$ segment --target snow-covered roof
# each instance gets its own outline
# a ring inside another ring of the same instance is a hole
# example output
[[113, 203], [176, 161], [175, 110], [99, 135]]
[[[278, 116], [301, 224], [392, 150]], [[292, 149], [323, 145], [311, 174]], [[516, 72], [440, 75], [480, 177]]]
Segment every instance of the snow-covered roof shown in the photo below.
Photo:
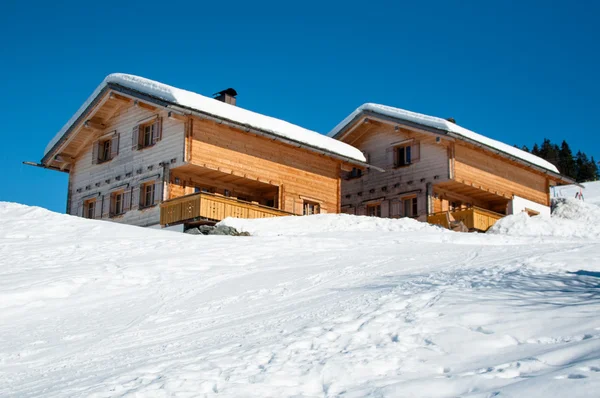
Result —
[[360, 114], [367, 111], [405, 121], [447, 132], [452, 136], [473, 141], [505, 154], [550, 171], [555, 173], [559, 173], [558, 169], [551, 163], [539, 157], [527, 152], [509, 145], [474, 132], [442, 118], [427, 115], [389, 106], [371, 103], [365, 103], [359, 107], [349, 115], [332, 130], [327, 135], [331, 137], [334, 137]]
[[107, 76], [75, 114], [56, 135], [47, 146], [44, 155], [48, 154], [100, 93], [108, 84], [116, 84], [162, 100], [169, 103], [231, 121], [235, 123], [266, 132], [274, 136], [300, 143], [305, 145], [360, 162], [367, 162], [361, 151], [349, 145], [314, 131], [309, 130], [285, 121], [254, 112], [232, 105], [192, 92], [177, 88], [145, 78], [127, 74], [116, 73]]

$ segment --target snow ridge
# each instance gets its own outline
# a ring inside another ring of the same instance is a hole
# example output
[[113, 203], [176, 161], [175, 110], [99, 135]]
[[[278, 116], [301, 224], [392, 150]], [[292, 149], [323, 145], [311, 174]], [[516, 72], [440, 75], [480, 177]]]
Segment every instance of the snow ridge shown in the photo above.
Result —
[[361, 162], [366, 162], [365, 158], [361, 151], [349, 145], [314, 131], [309, 130], [285, 121], [257, 113], [182, 89], [177, 88], [152, 80], [129, 74], [116, 73], [107, 76], [86, 101], [49, 143], [44, 153], [47, 154], [104, 88], [110, 83], [117, 84], [146, 94], [180, 106], [207, 113], [216, 117], [223, 118], [250, 127], [265, 131], [277, 136], [298, 142]]
[[364, 111], [369, 111], [386, 116], [408, 121], [425, 126], [452, 133], [462, 137], [479, 143], [509, 155], [520, 159], [553, 172], [559, 173], [558, 169], [551, 163], [539, 157], [509, 145], [474, 132], [442, 118], [427, 115], [389, 106], [371, 103], [365, 103], [359, 107], [342, 121], [328, 133], [328, 136], [333, 137], [337, 134], [358, 115]]

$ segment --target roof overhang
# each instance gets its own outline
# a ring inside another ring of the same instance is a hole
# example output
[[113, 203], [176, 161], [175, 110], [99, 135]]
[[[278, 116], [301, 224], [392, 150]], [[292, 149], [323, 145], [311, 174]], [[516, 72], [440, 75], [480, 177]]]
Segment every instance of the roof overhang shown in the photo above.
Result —
[[560, 174], [531, 163], [489, 146], [467, 138], [453, 132], [417, 123], [411, 120], [407, 120], [397, 117], [393, 117], [368, 110], [362, 110], [345, 125], [332, 137], [343, 141], [347, 135], [361, 120], [371, 118], [393, 123], [402, 126], [428, 133], [432, 133], [441, 136], [463, 141], [477, 147], [496, 154], [524, 166], [535, 170], [546, 175], [553, 180], [560, 184], [582, 186], [574, 180]]
[[361, 161], [335, 153], [298, 141], [289, 138], [285, 138], [268, 131], [259, 129], [225, 118], [195, 109], [176, 104], [134, 89], [111, 82], [108, 82], [104, 88], [96, 95], [77, 119], [73, 121], [62, 136], [49, 151], [45, 154], [40, 163], [47, 168], [53, 168], [49, 165], [57, 155], [66, 142], [72, 137], [89, 117], [94, 108], [100, 105], [102, 100], [112, 92], [116, 92], [122, 95], [148, 103], [160, 108], [168, 110], [172, 110], [181, 115], [188, 115], [211, 120], [228, 125], [237, 129], [260, 136], [275, 140], [297, 147], [312, 151], [361, 168], [371, 168], [383, 172], [384, 170]]

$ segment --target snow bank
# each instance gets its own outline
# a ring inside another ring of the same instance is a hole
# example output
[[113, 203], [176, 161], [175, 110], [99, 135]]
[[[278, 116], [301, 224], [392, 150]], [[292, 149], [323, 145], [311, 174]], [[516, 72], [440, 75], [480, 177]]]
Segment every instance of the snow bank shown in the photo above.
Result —
[[512, 146], [471, 131], [447, 120], [441, 118], [409, 111], [402, 109], [389, 106], [371, 103], [365, 103], [359, 107], [327, 134], [332, 138], [359, 114], [364, 111], [369, 111], [386, 116], [403, 120], [455, 134], [464, 138], [480, 143], [484, 145], [548, 170], [558, 173], [558, 169], [551, 163], [541, 158]]
[[555, 200], [555, 207], [551, 217], [543, 216], [538, 216], [530, 217], [525, 213], [521, 213], [505, 217], [498, 221], [487, 233], [515, 236], [538, 236], [595, 239], [600, 239], [600, 207], [575, 199], [566, 199], [564, 198]]
[[45, 154], [49, 152], [93, 100], [108, 83], [120, 85], [183, 107], [202, 112], [246, 126], [267, 132], [277, 136], [301, 143], [352, 159], [362, 162], [367, 161], [361, 151], [347, 144], [316, 132], [301, 127], [282, 120], [257, 113], [188, 91], [177, 88], [145, 78], [127, 74], [116, 73], [107, 76], [75, 114], [50, 142], [46, 147]]
[[298, 236], [337, 232], [418, 232], [444, 233], [448, 231], [440, 227], [406, 218], [400, 219], [392, 219], [342, 214], [321, 214], [309, 216], [297, 217], [293, 216], [262, 219], [249, 219], [227, 218], [219, 224], [233, 227], [240, 231], [245, 231], [257, 236]]

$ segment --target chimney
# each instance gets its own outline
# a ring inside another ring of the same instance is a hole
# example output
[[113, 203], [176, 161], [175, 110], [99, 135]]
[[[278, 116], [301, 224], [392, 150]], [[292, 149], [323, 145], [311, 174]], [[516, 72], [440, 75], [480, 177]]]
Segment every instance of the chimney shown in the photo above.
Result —
[[236, 105], [236, 101], [237, 91], [232, 88], [228, 88], [226, 89], [221, 91], [214, 94], [213, 95], [214, 99], [230, 104], [235, 106]]

